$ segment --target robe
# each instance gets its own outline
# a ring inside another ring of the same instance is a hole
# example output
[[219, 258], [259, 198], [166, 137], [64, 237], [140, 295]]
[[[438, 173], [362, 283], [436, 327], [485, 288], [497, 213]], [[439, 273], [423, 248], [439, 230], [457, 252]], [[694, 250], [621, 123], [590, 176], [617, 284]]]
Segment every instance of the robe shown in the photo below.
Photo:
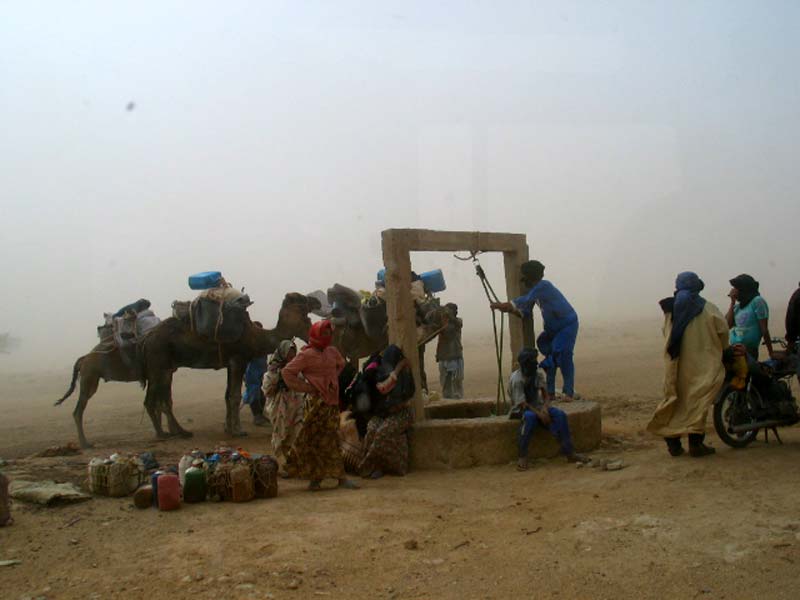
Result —
[[729, 345], [729, 331], [727, 323], [719, 309], [707, 301], [703, 311], [688, 324], [681, 343], [680, 354], [674, 361], [666, 351], [671, 329], [671, 315], [667, 315], [664, 326], [665, 354], [664, 398], [658, 406], [647, 428], [649, 432], [662, 437], [673, 437], [704, 433], [708, 411], [725, 382], [726, 372], [722, 360], [722, 353]]

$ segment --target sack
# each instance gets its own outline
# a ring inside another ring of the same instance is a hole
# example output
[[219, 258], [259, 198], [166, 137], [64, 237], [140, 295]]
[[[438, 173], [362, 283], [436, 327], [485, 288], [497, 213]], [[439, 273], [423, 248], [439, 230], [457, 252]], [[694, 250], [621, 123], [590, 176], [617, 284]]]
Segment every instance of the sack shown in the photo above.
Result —
[[231, 343], [240, 339], [249, 320], [247, 308], [251, 303], [247, 295], [240, 295], [234, 299], [219, 302], [208, 297], [200, 296], [191, 304], [191, 313], [194, 330], [197, 334], [220, 343]]
[[105, 340], [113, 337], [113, 315], [110, 313], [104, 313], [104, 324], [97, 327], [97, 332], [99, 340]]
[[152, 312], [154, 311], [148, 309], [137, 314], [135, 324], [135, 333], [137, 341], [160, 323], [160, 319]]
[[129, 495], [136, 490], [143, 481], [144, 477], [139, 465], [135, 459], [120, 458], [112, 462], [96, 458], [91, 460], [88, 466], [89, 484], [90, 493], [112, 497], [121, 497]]
[[102, 340], [110, 335], [113, 339], [117, 347], [123, 350], [134, 345], [142, 337], [160, 323], [160, 319], [154, 314], [152, 310], [147, 309], [137, 313], [128, 312], [120, 316], [116, 317], [106, 314], [106, 324], [98, 328], [98, 335]]
[[273, 498], [277, 496], [278, 492], [278, 463], [272, 456], [262, 456], [254, 462], [252, 466], [254, 486], [254, 493], [256, 498]]

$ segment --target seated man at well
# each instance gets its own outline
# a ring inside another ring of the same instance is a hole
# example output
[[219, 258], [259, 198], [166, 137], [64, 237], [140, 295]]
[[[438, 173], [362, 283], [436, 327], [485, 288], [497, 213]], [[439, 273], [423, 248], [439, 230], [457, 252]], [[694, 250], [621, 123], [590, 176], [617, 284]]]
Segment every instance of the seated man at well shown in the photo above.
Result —
[[589, 462], [588, 458], [574, 452], [566, 414], [561, 410], [550, 405], [551, 397], [547, 392], [545, 375], [538, 367], [538, 351], [531, 348], [523, 348], [518, 355], [519, 368], [512, 373], [509, 384], [509, 396], [511, 403], [509, 418], [521, 420], [519, 435], [519, 452], [517, 469], [523, 471], [528, 469], [528, 451], [533, 434], [539, 423], [558, 440], [562, 454], [571, 462]]

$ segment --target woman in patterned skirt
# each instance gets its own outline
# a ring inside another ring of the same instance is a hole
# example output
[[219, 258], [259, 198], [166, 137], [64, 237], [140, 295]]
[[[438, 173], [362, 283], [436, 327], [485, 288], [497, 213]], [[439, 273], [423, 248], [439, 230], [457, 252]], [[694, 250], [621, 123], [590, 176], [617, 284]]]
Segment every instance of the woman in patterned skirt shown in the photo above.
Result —
[[326, 320], [314, 324], [309, 333], [309, 342], [281, 372], [284, 381], [290, 390], [306, 393], [304, 419], [289, 455], [288, 464], [289, 474], [310, 480], [309, 490], [320, 491], [322, 479], [337, 478], [339, 487], [353, 489], [359, 487], [346, 478], [339, 443], [339, 391], [338, 376], [346, 363], [337, 349], [330, 346], [332, 339], [332, 323]]

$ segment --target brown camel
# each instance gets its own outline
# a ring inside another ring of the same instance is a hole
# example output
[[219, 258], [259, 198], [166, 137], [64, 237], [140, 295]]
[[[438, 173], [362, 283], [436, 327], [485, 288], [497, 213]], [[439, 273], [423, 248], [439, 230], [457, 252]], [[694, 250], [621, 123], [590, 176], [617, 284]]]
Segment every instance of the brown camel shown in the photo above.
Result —
[[142, 383], [147, 385], [145, 406], [158, 436], [166, 437], [161, 427], [161, 410], [166, 414], [170, 433], [187, 436], [192, 435], [179, 425], [172, 411], [171, 383], [174, 371], [181, 367], [218, 370], [223, 368], [227, 370], [225, 431], [232, 436], [246, 435], [241, 426], [239, 414], [242, 382], [247, 363], [254, 357], [267, 355], [275, 351], [281, 340], [297, 337], [305, 340], [311, 325], [308, 313], [320, 307], [319, 300], [297, 293], [290, 293], [285, 296], [279, 315], [277, 326], [272, 330], [263, 329], [248, 320], [242, 337], [235, 343], [216, 343], [193, 332], [187, 323], [175, 318], [168, 318], [151, 331], [139, 347], [140, 371], [142, 375]]
[[90, 398], [97, 392], [100, 381], [136, 382], [141, 379], [132, 359], [128, 361], [124, 360], [119, 348], [109, 341], [102, 341], [92, 351], [78, 358], [74, 365], [72, 378], [70, 386], [65, 395], [56, 402], [56, 406], [62, 404], [75, 390], [77, 380], [80, 375], [80, 389], [78, 401], [73, 412], [81, 447], [90, 449], [91, 445], [86, 439], [83, 426], [83, 414]]
[[[367, 357], [386, 348], [389, 343], [387, 327], [378, 335], [369, 336], [361, 321], [353, 319], [341, 318], [333, 318], [335, 324], [333, 344], [347, 360], [357, 368], [357, 361], [362, 358]], [[426, 303], [417, 306], [417, 336], [420, 359], [420, 374], [423, 388], [427, 390], [427, 378], [424, 359], [425, 345], [435, 338], [444, 326], [448, 311], [440, 306], [439, 299], [430, 299]]]

